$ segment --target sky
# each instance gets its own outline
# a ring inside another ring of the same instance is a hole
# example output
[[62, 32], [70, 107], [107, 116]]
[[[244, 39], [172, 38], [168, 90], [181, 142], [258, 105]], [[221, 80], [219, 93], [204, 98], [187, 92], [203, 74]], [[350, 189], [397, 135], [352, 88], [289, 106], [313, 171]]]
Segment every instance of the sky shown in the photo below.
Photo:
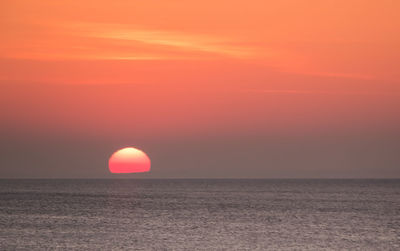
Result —
[[[393, 0], [314, 0], [190, 1], [122, 0], [106, 1], [0, 0], [0, 178], [318, 178], [400, 178], [400, 72], [398, 68], [400, 57], [400, 2]], [[151, 173], [116, 175], [108, 172], [108, 159], [114, 151], [127, 146], [133, 146], [145, 151], [152, 161]]]

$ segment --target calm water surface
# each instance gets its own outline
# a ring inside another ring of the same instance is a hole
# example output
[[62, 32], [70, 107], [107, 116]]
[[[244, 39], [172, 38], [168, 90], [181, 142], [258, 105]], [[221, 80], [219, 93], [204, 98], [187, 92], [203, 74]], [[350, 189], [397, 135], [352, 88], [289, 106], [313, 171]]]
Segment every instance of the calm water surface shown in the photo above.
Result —
[[254, 250], [400, 250], [400, 180], [0, 180], [0, 250], [52, 250], [57, 249], [100, 250]]

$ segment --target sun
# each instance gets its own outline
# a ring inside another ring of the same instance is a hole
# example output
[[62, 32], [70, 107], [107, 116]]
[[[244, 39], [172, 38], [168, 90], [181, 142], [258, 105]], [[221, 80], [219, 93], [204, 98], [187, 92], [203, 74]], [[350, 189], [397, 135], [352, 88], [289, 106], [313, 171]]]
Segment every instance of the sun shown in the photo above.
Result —
[[123, 174], [124, 173], [136, 173], [149, 172], [151, 165], [150, 158], [142, 151], [136, 148], [132, 147], [127, 147], [122, 149], [121, 149], [112, 154], [109, 160], [109, 169], [111, 173]]

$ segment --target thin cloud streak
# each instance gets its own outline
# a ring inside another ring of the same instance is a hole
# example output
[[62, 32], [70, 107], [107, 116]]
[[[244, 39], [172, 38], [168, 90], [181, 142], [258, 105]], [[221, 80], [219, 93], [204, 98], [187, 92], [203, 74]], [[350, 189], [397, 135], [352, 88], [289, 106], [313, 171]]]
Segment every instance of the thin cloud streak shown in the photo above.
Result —
[[292, 72], [287, 71], [286, 73], [290, 73], [295, 74], [312, 76], [331, 77], [342, 78], [353, 79], [370, 80], [374, 78], [373, 76], [369, 75], [352, 73], [348, 73], [330, 72], [314, 72], [302, 71], [304, 72], [296, 71], [290, 71]]
[[294, 90], [296, 89], [287, 90], [261, 89], [241, 89], [241, 91], [246, 92], [261, 93], [270, 94], [274, 94], [303, 95], [312, 95], [316, 94], [327, 95], [350, 95], [359, 96], [357, 95], [364, 96], [388, 96], [395, 97], [400, 96], [400, 92], [374, 92], [352, 91], [332, 91], [310, 90]]
[[90, 34], [89, 36], [94, 37], [119, 40], [128, 40], [140, 42], [148, 44], [173, 47], [182, 50], [188, 50], [206, 52], [220, 54], [239, 58], [251, 56], [250, 49], [246, 47], [236, 47], [227, 45], [228, 42], [216, 37], [210, 36], [203, 36], [164, 31], [154, 30], [143, 30], [125, 29], [127, 30], [109, 31]]

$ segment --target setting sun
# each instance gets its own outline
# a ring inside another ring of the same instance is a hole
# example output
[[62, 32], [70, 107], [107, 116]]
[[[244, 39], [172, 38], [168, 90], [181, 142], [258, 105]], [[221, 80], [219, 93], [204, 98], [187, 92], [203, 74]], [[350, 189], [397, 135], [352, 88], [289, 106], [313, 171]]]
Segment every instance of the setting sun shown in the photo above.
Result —
[[110, 157], [109, 162], [109, 169], [111, 173], [135, 173], [146, 172], [150, 171], [150, 166], [151, 166], [149, 157], [142, 151], [138, 149], [131, 147], [127, 147], [117, 151]]

